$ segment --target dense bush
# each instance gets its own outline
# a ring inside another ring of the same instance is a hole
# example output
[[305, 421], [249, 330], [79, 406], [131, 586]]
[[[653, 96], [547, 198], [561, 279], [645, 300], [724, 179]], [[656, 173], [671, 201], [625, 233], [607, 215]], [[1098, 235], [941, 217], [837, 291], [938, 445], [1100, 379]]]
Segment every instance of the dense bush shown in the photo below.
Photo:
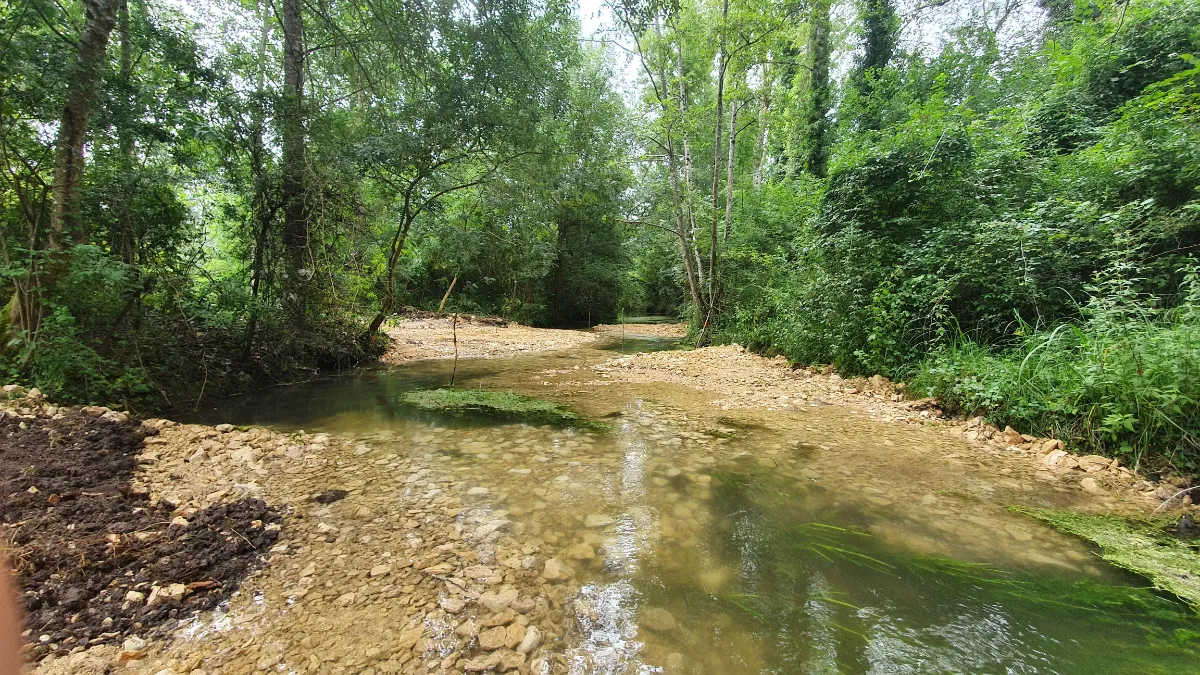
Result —
[[[969, 45], [986, 43], [986, 34], [964, 29], [934, 59], [899, 55], [878, 79], [877, 102], [850, 101], [836, 139], [826, 180], [775, 180], [752, 190], [753, 209], [743, 209], [728, 250], [717, 339], [737, 342], [802, 363], [830, 363], [851, 374], [914, 378], [915, 389], [1022, 431], [1061, 435], [1081, 447], [1120, 454], [1129, 460], [1200, 470], [1196, 282], [1189, 256], [1200, 249], [1200, 73], [1194, 54], [1200, 54], [1200, 1], [1176, 0], [1114, 7], [1055, 24], [1045, 40], [1005, 54], [970, 52]], [[885, 123], [875, 131], [851, 117], [867, 109]]]
[[1077, 447], [1116, 454], [1135, 467], [1148, 462], [1154, 469], [1166, 464], [1193, 472], [1200, 470], [1200, 278], [1195, 267], [1188, 268], [1181, 303], [1166, 309], [1158, 298], [1137, 295], [1124, 267], [1113, 268], [1082, 311], [1081, 321], [1023, 335], [1015, 347], [998, 353], [965, 339], [939, 349], [922, 363], [912, 383], [918, 394], [935, 396], [966, 414], [982, 414], [998, 425], [1009, 424], [1032, 433], [1063, 438]]

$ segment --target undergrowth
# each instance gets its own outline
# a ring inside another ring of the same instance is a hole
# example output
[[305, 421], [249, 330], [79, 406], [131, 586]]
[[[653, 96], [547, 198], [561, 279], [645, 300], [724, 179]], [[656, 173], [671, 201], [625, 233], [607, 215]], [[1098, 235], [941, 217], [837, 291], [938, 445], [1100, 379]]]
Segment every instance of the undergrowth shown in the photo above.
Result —
[[911, 385], [919, 394], [935, 396], [967, 415], [982, 414], [998, 426], [1009, 424], [1027, 433], [1064, 438], [1074, 446], [1118, 456], [1135, 467], [1157, 469], [1168, 467], [1193, 472], [1200, 468], [1200, 275], [1194, 265], [1185, 268], [1180, 301], [1168, 310], [1160, 297], [1136, 293], [1137, 280], [1124, 265], [1116, 265], [1092, 290], [1092, 298], [1081, 310], [1082, 320], [1038, 331], [1024, 325], [1017, 345], [1007, 351], [995, 351], [962, 338], [923, 361]]

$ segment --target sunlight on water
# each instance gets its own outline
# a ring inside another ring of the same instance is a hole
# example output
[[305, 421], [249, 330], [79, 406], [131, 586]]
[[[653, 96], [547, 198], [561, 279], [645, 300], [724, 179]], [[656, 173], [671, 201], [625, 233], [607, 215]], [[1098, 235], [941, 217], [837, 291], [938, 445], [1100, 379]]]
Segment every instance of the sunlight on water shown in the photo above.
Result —
[[[371, 450], [360, 459], [367, 486], [395, 481], [386, 468], [387, 457], [413, 457], [429, 469], [408, 477], [404, 495], [434, 499], [444, 490], [478, 487], [458, 517], [463, 535], [478, 547], [481, 562], [494, 565], [502, 550], [520, 549], [563, 560], [573, 571], [562, 615], [561, 666], [572, 674], [905, 673], [997, 673], [1194, 672], [1200, 624], [1183, 605], [1134, 586], [1142, 583], [1100, 563], [1083, 544], [1005, 510], [1009, 499], [1052, 500], [1058, 497], [1041, 486], [998, 487], [972, 475], [929, 465], [927, 457], [898, 449], [916, 433], [854, 418], [831, 407], [785, 416], [714, 414], [674, 391], [609, 387], [597, 390], [590, 403], [617, 411], [608, 434], [420, 415], [397, 404], [400, 392], [444, 378], [444, 364], [427, 364], [279, 390], [212, 414], [214, 418], [345, 435]], [[462, 386], [520, 387], [536, 370], [595, 355], [459, 363]], [[435, 644], [450, 644], [454, 623], [430, 624]], [[452, 476], [451, 482], [425, 483], [426, 476]], [[516, 589], [536, 597], [547, 587]]]

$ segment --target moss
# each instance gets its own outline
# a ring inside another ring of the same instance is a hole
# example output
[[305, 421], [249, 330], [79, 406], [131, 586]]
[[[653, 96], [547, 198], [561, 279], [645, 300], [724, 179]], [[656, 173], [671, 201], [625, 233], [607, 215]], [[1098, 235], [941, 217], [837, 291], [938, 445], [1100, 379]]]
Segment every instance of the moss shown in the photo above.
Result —
[[1086, 514], [1065, 510], [1012, 507], [1013, 511], [1038, 519], [1062, 531], [1088, 540], [1101, 547], [1103, 560], [1146, 577], [1159, 589], [1172, 593], [1190, 605], [1194, 611], [1200, 612], [1200, 552], [1195, 547], [1164, 532], [1167, 520], [1151, 520], [1133, 521], [1114, 516]]
[[553, 402], [533, 398], [510, 392], [498, 392], [479, 390], [443, 389], [419, 390], [406, 393], [401, 397], [403, 402], [423, 410], [454, 414], [473, 414], [495, 418], [564, 427], [576, 427], [600, 430], [608, 428], [603, 423], [588, 421], [576, 413]]

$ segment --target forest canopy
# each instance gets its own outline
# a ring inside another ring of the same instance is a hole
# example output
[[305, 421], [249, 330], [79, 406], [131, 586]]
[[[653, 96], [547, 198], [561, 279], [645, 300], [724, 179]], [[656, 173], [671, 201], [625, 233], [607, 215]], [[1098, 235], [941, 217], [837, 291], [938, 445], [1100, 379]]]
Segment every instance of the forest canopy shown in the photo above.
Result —
[[447, 295], [449, 309], [500, 314], [519, 321], [564, 323], [614, 317], [624, 278], [619, 204], [628, 183], [623, 103], [611, 86], [611, 67], [600, 47], [582, 43], [570, 5], [559, 2], [441, 0], [419, 3], [275, 0], [184, 3], [149, 0], [21, 1], [0, 6], [4, 38], [0, 48], [3, 282], [7, 303], [2, 370], [8, 380], [24, 380], [63, 400], [170, 405], [362, 362], [380, 353], [382, 321], [406, 304], [434, 308]]

